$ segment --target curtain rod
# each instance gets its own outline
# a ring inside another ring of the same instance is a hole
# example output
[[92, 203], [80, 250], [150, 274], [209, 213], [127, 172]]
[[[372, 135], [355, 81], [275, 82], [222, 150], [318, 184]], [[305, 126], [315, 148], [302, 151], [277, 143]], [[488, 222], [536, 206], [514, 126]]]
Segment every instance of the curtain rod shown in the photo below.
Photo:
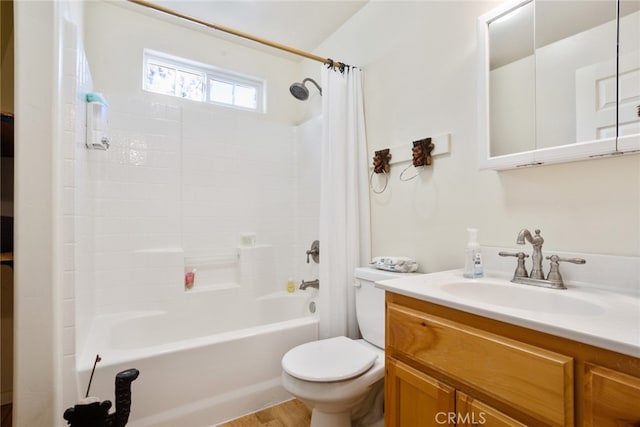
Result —
[[129, 2], [152, 9], [189, 21], [220, 31], [253, 41], [262, 44], [281, 50], [326, 64], [340, 69], [346, 66], [345, 64], [304, 51], [243, 32], [236, 30], [232, 28], [212, 23], [184, 14], [144, 0], [128, 0]]

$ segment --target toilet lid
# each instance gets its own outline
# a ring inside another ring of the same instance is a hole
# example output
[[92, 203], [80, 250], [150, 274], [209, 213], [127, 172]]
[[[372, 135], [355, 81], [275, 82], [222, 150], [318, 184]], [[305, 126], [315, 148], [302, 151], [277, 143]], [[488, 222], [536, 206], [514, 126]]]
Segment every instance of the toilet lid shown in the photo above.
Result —
[[358, 376], [369, 369], [374, 363], [378, 355], [372, 350], [346, 337], [342, 336], [307, 343], [296, 347], [287, 352], [282, 359], [282, 366], [285, 372], [299, 379], [315, 382], [327, 382], [345, 380]]

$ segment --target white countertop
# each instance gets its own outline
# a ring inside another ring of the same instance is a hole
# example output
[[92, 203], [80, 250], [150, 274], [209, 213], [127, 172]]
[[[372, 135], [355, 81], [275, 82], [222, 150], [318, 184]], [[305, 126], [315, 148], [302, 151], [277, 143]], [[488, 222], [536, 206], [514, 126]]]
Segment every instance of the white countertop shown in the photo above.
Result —
[[[539, 331], [640, 358], [640, 297], [636, 295], [619, 293], [567, 283], [568, 290], [560, 290], [510, 283], [508, 277], [493, 275], [479, 279], [467, 279], [462, 276], [462, 270], [452, 270], [376, 282], [376, 286], [384, 290]], [[493, 300], [489, 293], [463, 291], [473, 289], [473, 284], [477, 284], [479, 289], [490, 289], [494, 295], [506, 295], [501, 301]], [[461, 293], [454, 292], [457, 285]]]

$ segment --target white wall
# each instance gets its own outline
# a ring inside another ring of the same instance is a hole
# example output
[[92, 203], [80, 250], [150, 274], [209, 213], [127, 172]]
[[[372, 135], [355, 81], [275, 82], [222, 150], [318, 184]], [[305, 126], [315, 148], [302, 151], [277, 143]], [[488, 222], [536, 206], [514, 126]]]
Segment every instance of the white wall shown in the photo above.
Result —
[[494, 7], [496, 3], [451, 1], [447, 2], [370, 2], [316, 51], [364, 68], [367, 133], [370, 150], [406, 142], [408, 150], [414, 139], [451, 132], [451, 154], [435, 158], [432, 168], [413, 181], [401, 182], [398, 177], [404, 163], [392, 169], [389, 187], [382, 195], [372, 195], [373, 255], [403, 255], [418, 258], [422, 271], [429, 272], [462, 266], [467, 226], [478, 226], [481, 244], [515, 248], [515, 238], [521, 228], [540, 228], [545, 239], [545, 251], [560, 250], [638, 256], [640, 251], [640, 156], [629, 156], [503, 172], [477, 171], [476, 142], [476, 17]]
[[60, 38], [60, 25], [58, 4], [47, 2], [14, 2], [15, 64], [15, 223], [14, 270], [15, 274], [14, 317], [15, 332], [14, 351], [14, 390], [13, 425], [18, 426], [53, 425], [61, 411], [61, 392], [62, 359], [61, 338], [62, 333], [61, 296], [63, 261], [63, 244], [60, 236], [62, 215], [62, 192], [59, 100], [60, 62], [57, 54]]

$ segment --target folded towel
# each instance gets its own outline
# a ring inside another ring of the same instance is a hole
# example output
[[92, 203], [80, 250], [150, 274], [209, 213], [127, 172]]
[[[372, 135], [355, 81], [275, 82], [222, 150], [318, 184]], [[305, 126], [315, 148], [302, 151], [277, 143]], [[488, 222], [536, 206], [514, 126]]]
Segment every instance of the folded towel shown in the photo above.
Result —
[[413, 272], [417, 271], [418, 267], [417, 262], [410, 258], [404, 257], [374, 257], [371, 262], [370, 265], [375, 268], [388, 271], [401, 272], [405, 273], [409, 272]]

